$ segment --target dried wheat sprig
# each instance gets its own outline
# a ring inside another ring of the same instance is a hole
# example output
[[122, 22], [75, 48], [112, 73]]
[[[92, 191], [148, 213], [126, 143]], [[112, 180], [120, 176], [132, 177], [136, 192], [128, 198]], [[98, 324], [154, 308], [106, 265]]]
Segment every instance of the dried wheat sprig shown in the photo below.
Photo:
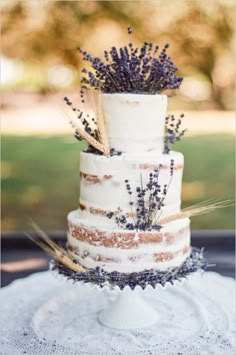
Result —
[[194, 205], [185, 209], [178, 213], [161, 219], [158, 223], [158, 224], [162, 225], [176, 220], [189, 217], [189, 218], [195, 216], [208, 213], [220, 208], [222, 208], [229, 207], [233, 205], [233, 201], [229, 200], [224, 200], [226, 201], [221, 201], [213, 203], [209, 203], [206, 201], [196, 205]]
[[31, 236], [27, 233], [25, 233], [29, 239], [30, 239], [49, 254], [50, 256], [68, 268], [76, 272], [85, 272], [86, 270], [85, 268], [78, 264], [73, 261], [73, 258], [68, 251], [61, 246], [60, 246], [48, 237], [46, 233], [34, 222], [33, 221], [31, 222], [33, 227], [39, 235], [41, 239], [42, 240], [37, 240]]
[[101, 131], [99, 125], [99, 124], [98, 107], [96, 97], [97, 99], [96, 91], [94, 90], [89, 90], [87, 96], [92, 102], [92, 107], [96, 108], [95, 109], [95, 114], [97, 130], [97, 134], [99, 142], [103, 143], [102, 142], [102, 138]]
[[64, 115], [69, 123], [76, 132], [77, 133], [82, 137], [92, 146], [103, 153], [104, 155], [108, 155], [107, 153], [107, 149], [104, 145], [104, 144], [99, 142], [93, 137], [88, 133], [85, 130], [82, 124], [79, 123], [79, 122], [72, 118], [63, 110]]
[[210, 198], [208, 199], [193, 205], [184, 209], [184, 211], [186, 211], [193, 208], [201, 207], [212, 204], [213, 203], [217, 202], [217, 199], [215, 198]]
[[91, 95], [95, 103], [96, 111], [96, 119], [98, 132], [100, 140], [100, 143], [103, 145], [104, 149], [104, 155], [108, 156], [110, 153], [109, 141], [107, 133], [102, 105], [101, 93], [100, 91], [98, 92], [93, 91], [92, 90]]

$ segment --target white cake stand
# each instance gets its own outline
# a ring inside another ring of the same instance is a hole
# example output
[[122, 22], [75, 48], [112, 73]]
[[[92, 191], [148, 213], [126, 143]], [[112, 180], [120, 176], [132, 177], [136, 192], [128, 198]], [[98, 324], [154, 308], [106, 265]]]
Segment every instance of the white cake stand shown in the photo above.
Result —
[[108, 307], [101, 311], [98, 316], [98, 319], [102, 325], [112, 328], [119, 329], [135, 329], [142, 328], [150, 326], [154, 324], [158, 321], [158, 315], [155, 309], [144, 300], [137, 292], [137, 290], [124, 289], [117, 297], [115, 301], [111, 303]]
[[117, 286], [111, 287], [111, 285], [106, 283], [101, 286], [90, 282], [79, 281], [77, 282], [67, 278], [63, 275], [59, 275], [57, 271], [53, 271], [54, 275], [77, 287], [84, 287], [90, 289], [95, 289], [101, 292], [113, 293], [115, 299], [105, 308], [100, 311], [97, 316], [98, 321], [104, 326], [115, 329], [128, 330], [146, 328], [156, 324], [160, 318], [159, 314], [152, 305], [147, 302], [144, 298], [145, 293], [155, 292], [159, 289], [163, 289], [175, 286], [177, 283], [182, 285], [194, 277], [198, 276], [203, 272], [197, 271], [179, 280], [168, 282], [163, 286], [160, 284], [156, 284], [155, 290], [149, 283], [143, 290], [139, 285], [132, 289], [127, 285], [122, 290]]
[[76, 274], [72, 274], [65, 266], [61, 267], [56, 264], [50, 264], [54, 274], [61, 277], [75, 286], [80, 287], [94, 288], [100, 291], [106, 291], [113, 294], [116, 299], [98, 313], [98, 321], [103, 325], [110, 328], [117, 329], [128, 330], [137, 329], [149, 327], [157, 323], [160, 317], [153, 305], [145, 300], [145, 293], [162, 289], [178, 284], [182, 284], [186, 282], [195, 275], [201, 274], [205, 268], [207, 264], [206, 260], [203, 255], [203, 250], [193, 248], [190, 255], [180, 267], [169, 271], [164, 274], [155, 274], [147, 270], [145, 274], [133, 275], [133, 279], [129, 277], [127, 278], [119, 274], [112, 277], [110, 274], [104, 273], [104, 271], [100, 274], [95, 272], [84, 274], [86, 281], [76, 279]]

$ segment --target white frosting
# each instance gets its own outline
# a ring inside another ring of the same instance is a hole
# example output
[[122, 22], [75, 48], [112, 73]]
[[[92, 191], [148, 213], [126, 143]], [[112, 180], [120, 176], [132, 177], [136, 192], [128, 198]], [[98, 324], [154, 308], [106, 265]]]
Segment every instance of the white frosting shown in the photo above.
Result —
[[163, 142], [165, 121], [167, 106], [167, 95], [150, 95], [128, 94], [102, 94], [102, 103], [105, 121], [110, 143], [110, 147], [120, 151], [126, 152], [130, 154], [134, 154], [148, 152], [155, 150], [163, 153]]
[[[165, 206], [162, 210], [161, 216], [164, 217], [179, 212], [181, 203], [181, 195], [182, 177], [184, 160], [182, 153], [170, 152], [170, 154], [151, 154], [147, 155], [131, 156], [124, 154], [120, 156], [107, 157], [88, 153], [81, 153], [80, 168], [82, 175], [80, 181], [80, 204], [84, 205], [87, 209], [80, 212], [81, 218], [87, 219], [95, 224], [102, 225], [115, 224], [114, 218], [110, 220], [105, 216], [94, 213], [90, 213], [89, 208], [106, 210], [107, 212], [114, 211], [119, 207], [126, 213], [131, 212], [130, 201], [130, 196], [126, 189], [125, 179], [128, 179], [133, 191], [132, 200], [134, 203], [133, 210], [135, 211], [136, 207], [135, 203], [137, 198], [136, 191], [136, 187], [141, 186], [141, 175], [144, 187], [149, 180], [149, 174], [162, 163], [163, 167], [160, 169], [159, 182], [161, 186], [170, 182], [169, 188], [164, 202]], [[170, 176], [170, 160], [174, 159], [174, 171], [172, 180]], [[95, 177], [95, 182], [90, 180], [89, 176]]]
[[[74, 255], [82, 265], [88, 268], [99, 266], [108, 271], [117, 270], [115, 271], [127, 272], [140, 271], [146, 269], [157, 268], [164, 271], [167, 268], [176, 266], [183, 262], [188, 255], [182, 253], [183, 248], [190, 245], [190, 231], [189, 226], [190, 222], [188, 218], [186, 218], [165, 224], [159, 233], [164, 236], [167, 232], [175, 236], [181, 230], [183, 230], [181, 236], [177, 236], [176, 241], [173, 243], [159, 242], [161, 243], [139, 243], [138, 247], [127, 249], [125, 249], [114, 247], [95, 246], [83, 241], [78, 240], [69, 233], [68, 234], [68, 245], [73, 247], [78, 250], [79, 254], [83, 255], [84, 251], [89, 254], [84, 258], [75, 254]], [[89, 224], [85, 221], [80, 219], [79, 216], [78, 211], [71, 211], [68, 216], [68, 220], [69, 224], [79, 228], [80, 224], [86, 225], [91, 228], [91, 231], [95, 233], [96, 227]], [[179, 254], [171, 260], [160, 262], [156, 262], [153, 257], [153, 254], [165, 252], [177, 253]], [[124, 230], [116, 228], [107, 228], [100, 229], [102, 230], [104, 237], [108, 237], [113, 233], [119, 233]], [[113, 258], [117, 260], [116, 262], [102, 262], [95, 259], [97, 255], [101, 255], [107, 258]], [[136, 258], [136, 261], [131, 261], [130, 258]]]

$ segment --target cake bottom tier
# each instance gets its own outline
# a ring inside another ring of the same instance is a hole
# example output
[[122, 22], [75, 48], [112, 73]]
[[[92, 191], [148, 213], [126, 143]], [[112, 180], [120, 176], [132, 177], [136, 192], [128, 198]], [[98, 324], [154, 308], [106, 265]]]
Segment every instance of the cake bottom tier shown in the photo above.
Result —
[[75, 259], [83, 266], [87, 268], [93, 268], [100, 267], [109, 272], [115, 271], [128, 273], [152, 269], [165, 270], [169, 268], [180, 266], [189, 255], [190, 251], [190, 220], [186, 218], [169, 223], [163, 226], [160, 231], [147, 232], [141, 231], [133, 231], [114, 228], [97, 227], [90, 224], [86, 220], [82, 220], [79, 216], [78, 210], [69, 213], [68, 218], [68, 224], [69, 226], [67, 247]]

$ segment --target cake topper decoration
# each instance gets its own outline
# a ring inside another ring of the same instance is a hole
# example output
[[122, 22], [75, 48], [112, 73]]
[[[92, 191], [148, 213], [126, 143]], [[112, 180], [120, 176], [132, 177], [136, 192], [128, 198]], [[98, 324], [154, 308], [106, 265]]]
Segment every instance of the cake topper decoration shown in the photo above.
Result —
[[[79, 140], [86, 140], [89, 144], [87, 152], [98, 154], [103, 154], [107, 156], [120, 155], [122, 152], [116, 152], [112, 146], [110, 150], [102, 109], [101, 100], [101, 93], [107, 93], [111, 94], [120, 93], [147, 94], [148, 95], [160, 94], [167, 89], [178, 89], [182, 82], [183, 78], [176, 75], [177, 69], [172, 60], [167, 54], [169, 44], [165, 44], [162, 50], [159, 50], [159, 46], [145, 41], [140, 48], [134, 46], [132, 42], [132, 29], [129, 25], [128, 30], [128, 34], [130, 38], [128, 45], [120, 48], [113, 47], [109, 50], [104, 50], [104, 60], [98, 57], [94, 57], [85, 50], [78, 48], [83, 57], [83, 59], [91, 64], [92, 69], [82, 68], [82, 74], [80, 95], [81, 97], [81, 103], [85, 104], [85, 92], [88, 99], [92, 99], [94, 108], [96, 112], [96, 118], [91, 118], [89, 114], [77, 108], [73, 107], [72, 103], [66, 96], [64, 99], [67, 105], [70, 106], [78, 119], [69, 118], [69, 122], [75, 130], [75, 137]], [[186, 130], [180, 131], [179, 128], [183, 115], [181, 115], [177, 122], [173, 115], [166, 117], [164, 145], [164, 153], [168, 154], [171, 146], [177, 141], [181, 139]]]
[[132, 31], [131, 27], [128, 27], [128, 32], [130, 39], [128, 46], [118, 48], [114, 46], [109, 50], [104, 50], [104, 59], [94, 56], [82, 49], [78, 48], [79, 52], [83, 55], [83, 59], [91, 64], [92, 70], [85, 68], [82, 69], [82, 73], [85, 74], [82, 78], [81, 83], [84, 89], [91, 89], [100, 90], [104, 93], [125, 93], [148, 94], [159, 94], [168, 89], [178, 89], [182, 82], [183, 78], [176, 75], [177, 69], [172, 60], [167, 54], [167, 50], [170, 44], [167, 44], [160, 50], [158, 45], [154, 45], [145, 41], [140, 48], [134, 46], [131, 39]]

